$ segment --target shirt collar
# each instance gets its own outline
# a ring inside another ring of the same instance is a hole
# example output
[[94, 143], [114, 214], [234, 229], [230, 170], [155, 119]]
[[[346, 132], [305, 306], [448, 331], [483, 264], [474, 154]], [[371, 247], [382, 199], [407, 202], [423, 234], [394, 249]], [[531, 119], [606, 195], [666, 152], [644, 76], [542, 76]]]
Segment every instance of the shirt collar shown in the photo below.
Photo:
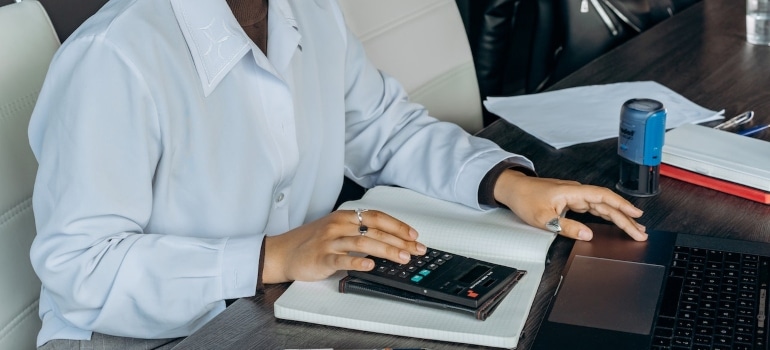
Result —
[[[225, 1], [203, 0], [171, 0], [172, 9], [183, 34], [199, 76], [205, 96], [210, 94], [233, 67], [250, 51], [259, 51], [241, 28]], [[268, 52], [272, 64], [260, 53], [254, 52], [257, 64], [278, 76], [276, 69], [282, 70], [287, 67], [295, 51], [301, 48], [301, 36], [292, 11], [286, 0], [271, 0], [268, 10]]]

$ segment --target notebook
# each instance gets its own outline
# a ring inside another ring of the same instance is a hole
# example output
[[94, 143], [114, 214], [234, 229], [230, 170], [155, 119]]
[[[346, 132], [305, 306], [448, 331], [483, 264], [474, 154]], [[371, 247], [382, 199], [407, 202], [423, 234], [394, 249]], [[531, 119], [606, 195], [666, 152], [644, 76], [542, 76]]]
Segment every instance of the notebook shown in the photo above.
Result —
[[482, 321], [469, 314], [417, 305], [411, 303], [371, 296], [339, 293], [339, 280], [346, 275], [343, 271], [325, 280], [316, 282], [294, 282], [276, 302], [274, 310], [277, 318], [404, 336], [501, 348], [515, 348], [527, 318], [544, 270], [547, 252], [555, 236], [552, 232], [527, 225], [507, 209], [483, 211], [436, 199], [402, 188], [381, 186], [368, 190], [361, 200], [343, 203], [341, 210], [361, 208], [381, 210], [413, 226], [419, 233], [421, 242], [430, 247], [527, 271], [527, 273], [496, 307], [495, 311]]
[[635, 242], [616, 227], [608, 225], [592, 225], [595, 235], [591, 242], [576, 242], [571, 252], [560, 283], [534, 341], [535, 349], [767, 349], [768, 322], [763, 319], [767, 314], [767, 290], [770, 279], [770, 244], [687, 234], [651, 231], [647, 242]]
[[762, 190], [766, 192], [770, 191], [770, 142], [729, 132], [694, 124], [686, 124], [666, 132], [661, 162], [683, 169], [711, 177]]

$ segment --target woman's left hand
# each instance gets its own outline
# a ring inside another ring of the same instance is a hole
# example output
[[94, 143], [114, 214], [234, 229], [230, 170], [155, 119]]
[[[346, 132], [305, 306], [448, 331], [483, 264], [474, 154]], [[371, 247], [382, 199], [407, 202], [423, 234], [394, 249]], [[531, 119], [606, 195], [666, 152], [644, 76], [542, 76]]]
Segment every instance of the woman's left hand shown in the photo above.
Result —
[[[560, 216], [568, 210], [580, 213], [588, 212], [612, 222], [637, 241], [645, 241], [647, 237], [644, 226], [636, 222], [637, 218], [641, 217], [643, 211], [608, 188], [590, 185], [583, 185], [574, 181], [533, 177], [527, 176], [520, 172], [513, 170], [506, 170], [498, 179], [495, 185], [494, 194], [497, 201], [509, 207], [517, 216], [530, 225], [546, 229], [546, 224], [551, 220]], [[561, 218], [559, 222], [561, 227], [561, 235], [572, 238], [586, 241], [592, 239], [594, 233], [584, 224], [571, 219]]]

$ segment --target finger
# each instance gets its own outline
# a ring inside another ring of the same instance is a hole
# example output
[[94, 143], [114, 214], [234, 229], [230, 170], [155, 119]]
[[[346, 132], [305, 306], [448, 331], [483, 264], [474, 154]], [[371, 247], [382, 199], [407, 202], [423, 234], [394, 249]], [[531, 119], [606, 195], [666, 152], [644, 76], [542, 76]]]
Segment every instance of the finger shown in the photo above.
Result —
[[417, 231], [405, 223], [383, 212], [376, 210], [368, 210], [361, 213], [361, 222], [359, 222], [358, 217], [355, 211], [353, 211], [352, 219], [354, 224], [358, 226], [362, 225], [366, 226], [368, 230], [367, 233], [373, 228], [407, 241], [414, 241], [417, 239], [418, 235]]
[[647, 235], [644, 226], [636, 222], [633, 218], [626, 215], [617, 209], [606, 205], [597, 205], [590, 210], [591, 213], [612, 222], [624, 231], [635, 240], [639, 241], [643, 241], [647, 239]]
[[333, 254], [327, 256], [326, 263], [329, 268], [333, 271], [345, 270], [368, 271], [372, 270], [374, 268], [375, 264], [373, 260], [368, 258], [343, 254]]
[[592, 230], [585, 225], [577, 221], [570, 219], [565, 218], [561, 218], [559, 221], [562, 229], [560, 235], [570, 238], [580, 240], [589, 241], [593, 238], [593, 234]]
[[343, 237], [337, 240], [333, 244], [335, 245], [334, 249], [341, 253], [352, 252], [356, 252], [371, 255], [404, 264], [408, 263], [413, 255], [409, 250], [388, 244], [382, 241], [360, 235], [353, 237]]
[[389, 233], [375, 228], [368, 228], [366, 233], [364, 235], [365, 237], [383, 242], [383, 243], [407, 250], [412, 255], [424, 255], [427, 249], [423, 244], [416, 241], [410, 241], [404, 240]]
[[637, 219], [643, 215], [643, 211], [622, 197], [607, 188], [589, 185], [581, 186], [582, 191], [576, 193], [568, 199], [568, 205], [570, 209], [576, 212], [584, 212], [598, 205], [606, 205], [619, 211], [626, 215]]
[[636, 221], [629, 217], [620, 215], [618, 215], [612, 218], [613, 223], [624, 231], [635, 240], [639, 241], [643, 241], [647, 240], [648, 236], [643, 226], [637, 223]]
[[[584, 224], [574, 220], [564, 218], [560, 220], [560, 222], [562, 228], [561, 235], [571, 238], [586, 241], [593, 239], [593, 232], [589, 227]], [[644, 230], [644, 226], [637, 223], [631, 219], [614, 221], [613, 222], [633, 239], [637, 241], [643, 241], [647, 240], [648, 236]]]

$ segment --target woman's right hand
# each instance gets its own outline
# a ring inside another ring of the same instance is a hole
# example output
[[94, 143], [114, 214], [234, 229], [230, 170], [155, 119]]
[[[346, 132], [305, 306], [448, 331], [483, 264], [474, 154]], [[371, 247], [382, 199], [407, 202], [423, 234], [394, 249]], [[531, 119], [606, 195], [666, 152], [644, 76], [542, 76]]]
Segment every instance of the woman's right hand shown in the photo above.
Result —
[[416, 241], [418, 233], [408, 225], [380, 211], [370, 210], [361, 213], [364, 225], [368, 228], [365, 234], [359, 233], [359, 222], [356, 212], [352, 210], [340, 210], [280, 235], [266, 237], [262, 279], [263, 283], [277, 283], [298, 280], [307, 281], [322, 280], [340, 270], [350, 270], [367, 271], [374, 268], [374, 260], [348, 253], [357, 253], [375, 256], [405, 264], [410, 260], [411, 255], [424, 255], [427, 247]]

